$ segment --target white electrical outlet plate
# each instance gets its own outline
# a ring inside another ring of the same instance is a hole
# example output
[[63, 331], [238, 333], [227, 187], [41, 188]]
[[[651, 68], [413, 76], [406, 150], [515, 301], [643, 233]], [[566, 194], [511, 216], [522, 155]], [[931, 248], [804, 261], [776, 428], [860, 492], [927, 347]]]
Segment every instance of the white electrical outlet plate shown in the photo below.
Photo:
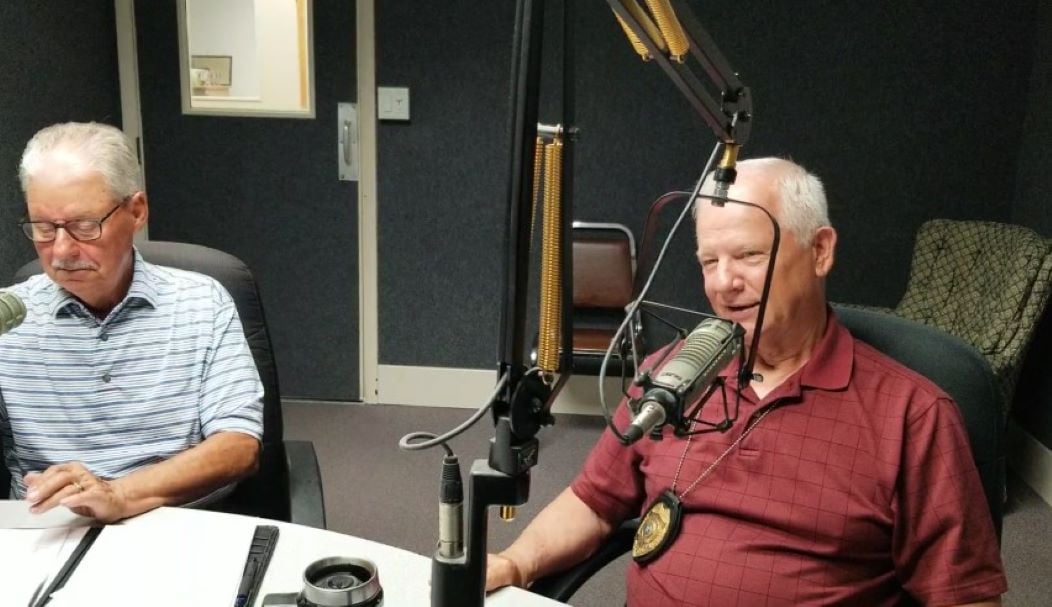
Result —
[[408, 87], [378, 87], [378, 96], [377, 103], [378, 119], [383, 120], [389, 120], [410, 121], [410, 100]]

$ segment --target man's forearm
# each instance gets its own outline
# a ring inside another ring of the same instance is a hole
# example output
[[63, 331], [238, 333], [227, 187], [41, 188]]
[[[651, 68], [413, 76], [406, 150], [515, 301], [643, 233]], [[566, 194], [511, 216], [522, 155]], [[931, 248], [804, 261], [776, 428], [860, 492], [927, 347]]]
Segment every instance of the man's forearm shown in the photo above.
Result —
[[236, 432], [219, 432], [209, 437], [199, 444], [164, 461], [111, 481], [114, 487], [123, 497], [125, 504], [121, 518], [126, 518], [161, 506], [184, 504], [254, 472], [258, 465], [259, 443], [253, 436]]
[[568, 487], [532, 521], [514, 543], [499, 555], [510, 560], [518, 568], [521, 579], [515, 580], [521, 585], [526, 585], [545, 575], [565, 569], [585, 559], [595, 551], [603, 539], [611, 533], [612, 526], [601, 518], [574, 494]]

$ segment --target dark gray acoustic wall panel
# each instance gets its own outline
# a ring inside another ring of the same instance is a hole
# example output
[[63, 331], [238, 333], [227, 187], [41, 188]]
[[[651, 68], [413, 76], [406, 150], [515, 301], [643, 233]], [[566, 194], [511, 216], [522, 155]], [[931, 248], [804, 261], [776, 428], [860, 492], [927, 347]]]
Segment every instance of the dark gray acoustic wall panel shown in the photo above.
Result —
[[[1035, 22], [1034, 55], [1023, 138], [1020, 153], [1016, 203], [1013, 209], [1013, 221], [1032, 228], [1046, 237], [1052, 237], [1052, 3], [1041, 2]], [[1021, 425], [1047, 447], [1052, 450], [1052, 375], [1049, 371], [1052, 358], [1052, 314], [1047, 307], [1043, 319], [1039, 325], [1018, 385], [1015, 406], [1016, 417]]]
[[[930, 217], [1008, 219], [1024, 99], [998, 94], [1002, 90], [1025, 90], [1029, 73], [1032, 3], [959, 3], [952, 12], [905, 1], [878, 4], [815, 2], [776, 3], [749, 1], [729, 7], [695, 1], [695, 12], [753, 93], [757, 116], [745, 156], [777, 155], [793, 158], [823, 178], [829, 195], [832, 219], [840, 232], [839, 257], [829, 286], [833, 299], [890, 306], [904, 291], [915, 230]], [[610, 216], [639, 230], [648, 201], [668, 189], [684, 189], [693, 184], [713, 139], [657, 67], [640, 63], [599, 7], [580, 32], [592, 45], [579, 44], [579, 120], [586, 132], [579, 146], [577, 208], [591, 220]]]
[[317, 118], [309, 119], [244, 118], [182, 115], [180, 103], [176, 3], [143, 1], [136, 2], [147, 181], [151, 204], [151, 239], [194, 242], [228, 251], [246, 261], [258, 279], [272, 335], [284, 397], [350, 401], [358, 397], [357, 183], [337, 181], [337, 102], [356, 100], [354, 4], [336, 0], [314, 0], [314, 46]]
[[507, 182], [507, 134], [510, 51], [514, 2], [416, 2], [397, 0], [377, 3], [377, 82], [379, 86], [409, 86], [411, 94], [411, 123], [381, 122], [378, 130], [379, 270], [379, 337], [380, 363], [457, 367], [492, 367], [495, 361]]
[[1023, 135], [1020, 147], [1016, 200], [1012, 215], [1013, 222], [1030, 227], [1047, 237], [1052, 237], [1052, 2], [1040, 2], [1034, 24], [1035, 33], [1033, 47], [1034, 51], [1028, 92]]
[[0, 71], [3, 75], [0, 96], [0, 201], [0, 223], [6, 235], [0, 239], [0, 284], [7, 284], [18, 267], [35, 256], [32, 245], [18, 234], [16, 222], [25, 215], [24, 201], [17, 178], [17, 168], [24, 146], [37, 130], [54, 123], [70, 121], [97, 121], [121, 126], [121, 113], [113, 0], [87, 0], [80, 2], [0, 2]]
[[[757, 116], [746, 156], [773, 155], [792, 157], [825, 179], [840, 239], [837, 266], [829, 285], [833, 300], [892, 305], [905, 289], [915, 230], [929, 217], [1009, 220], [1031, 61], [1034, 1], [999, 3], [968, 1], [946, 6], [900, 0], [880, 3], [809, 1], [777, 3], [748, 0], [736, 3], [691, 2], [692, 8], [753, 92]], [[378, 4], [378, 83], [412, 88], [413, 121], [407, 124], [383, 123], [380, 129], [380, 363], [489, 368], [495, 361], [508, 155], [506, 121], [513, 2], [446, 2], [438, 4], [393, 0]], [[604, 1], [576, 2], [577, 127], [575, 217], [586, 220], [623, 222], [639, 234], [649, 202], [667, 190], [689, 188], [695, 182], [715, 139], [656, 64], [644, 64], [633, 54]], [[688, 261], [664, 287], [683, 300], [701, 298], [699, 279]], [[558, 66], [548, 66], [546, 84], [558, 82]], [[679, 243], [680, 259], [690, 256], [690, 237]]]

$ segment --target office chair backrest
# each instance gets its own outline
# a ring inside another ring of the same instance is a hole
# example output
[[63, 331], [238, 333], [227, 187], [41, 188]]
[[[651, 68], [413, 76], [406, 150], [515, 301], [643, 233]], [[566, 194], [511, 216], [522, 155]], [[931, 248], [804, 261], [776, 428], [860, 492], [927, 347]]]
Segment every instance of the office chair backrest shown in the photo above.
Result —
[[632, 300], [635, 258], [636, 254], [634, 236], [625, 225], [613, 223], [590, 223], [574, 221], [573, 226], [573, 302], [575, 307], [622, 310]]
[[895, 310], [896, 314], [943, 330], [968, 342], [987, 358], [998, 377], [1003, 397], [1003, 414], [1006, 414], [1026, 349], [1049, 296], [1052, 270], [1052, 247], [1047, 239], [1022, 226], [983, 221], [963, 221], [936, 219], [924, 222], [917, 234], [907, 290]]
[[[5, 462], [0, 461], [0, 499], [7, 499], [10, 495], [10, 487], [11, 479]], [[5, 442], [2, 436], [0, 436], [0, 458], [2, 458], [6, 448]]]
[[[648, 209], [643, 228], [638, 257], [639, 262], [638, 269], [636, 291], [640, 290], [642, 281], [646, 280], [650, 271], [655, 263], [663, 241], [672, 225], [674, 219], [688, 202], [690, 193], [685, 191], [672, 191], [664, 194], [653, 201]], [[692, 225], [687, 225], [688, 232], [693, 233]]]
[[[157, 241], [146, 241], [135, 244], [147, 262], [197, 272], [215, 278], [230, 294], [235, 303], [264, 388], [264, 428], [259, 470], [255, 475], [240, 482], [235, 490], [219, 507], [237, 513], [288, 521], [290, 517], [288, 502], [289, 482], [283, 434], [283, 428], [277, 372], [265, 317], [255, 280], [247, 266], [238, 257], [207, 247], [193, 244]], [[20, 282], [42, 271], [38, 259], [25, 265], [16, 272], [14, 282]]]
[[636, 249], [634, 236], [625, 225], [614, 223], [593, 223], [574, 221], [573, 226], [572, 251], [573, 259], [573, 348], [575, 373], [597, 373], [601, 359], [634, 297], [633, 287]]
[[943, 331], [890, 314], [868, 310], [835, 306], [837, 316], [853, 335], [929, 379], [953, 398], [959, 408], [969, 439], [974, 460], [982, 481], [983, 487], [998, 536], [1001, 531], [1005, 485], [1004, 423], [1000, 409], [1000, 393], [995, 374], [986, 359], [974, 348], [958, 338]]

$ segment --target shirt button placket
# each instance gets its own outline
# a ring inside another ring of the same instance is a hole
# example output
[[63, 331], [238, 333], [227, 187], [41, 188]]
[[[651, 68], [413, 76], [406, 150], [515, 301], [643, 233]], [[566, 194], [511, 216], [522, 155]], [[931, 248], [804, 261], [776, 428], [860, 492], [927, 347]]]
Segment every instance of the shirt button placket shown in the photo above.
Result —
[[[108, 339], [108, 334], [106, 333], [104, 328], [99, 330], [98, 339], [102, 342], [106, 342]], [[101, 376], [101, 380], [105, 383], [110, 383], [111, 379], [111, 375], [107, 372]]]

